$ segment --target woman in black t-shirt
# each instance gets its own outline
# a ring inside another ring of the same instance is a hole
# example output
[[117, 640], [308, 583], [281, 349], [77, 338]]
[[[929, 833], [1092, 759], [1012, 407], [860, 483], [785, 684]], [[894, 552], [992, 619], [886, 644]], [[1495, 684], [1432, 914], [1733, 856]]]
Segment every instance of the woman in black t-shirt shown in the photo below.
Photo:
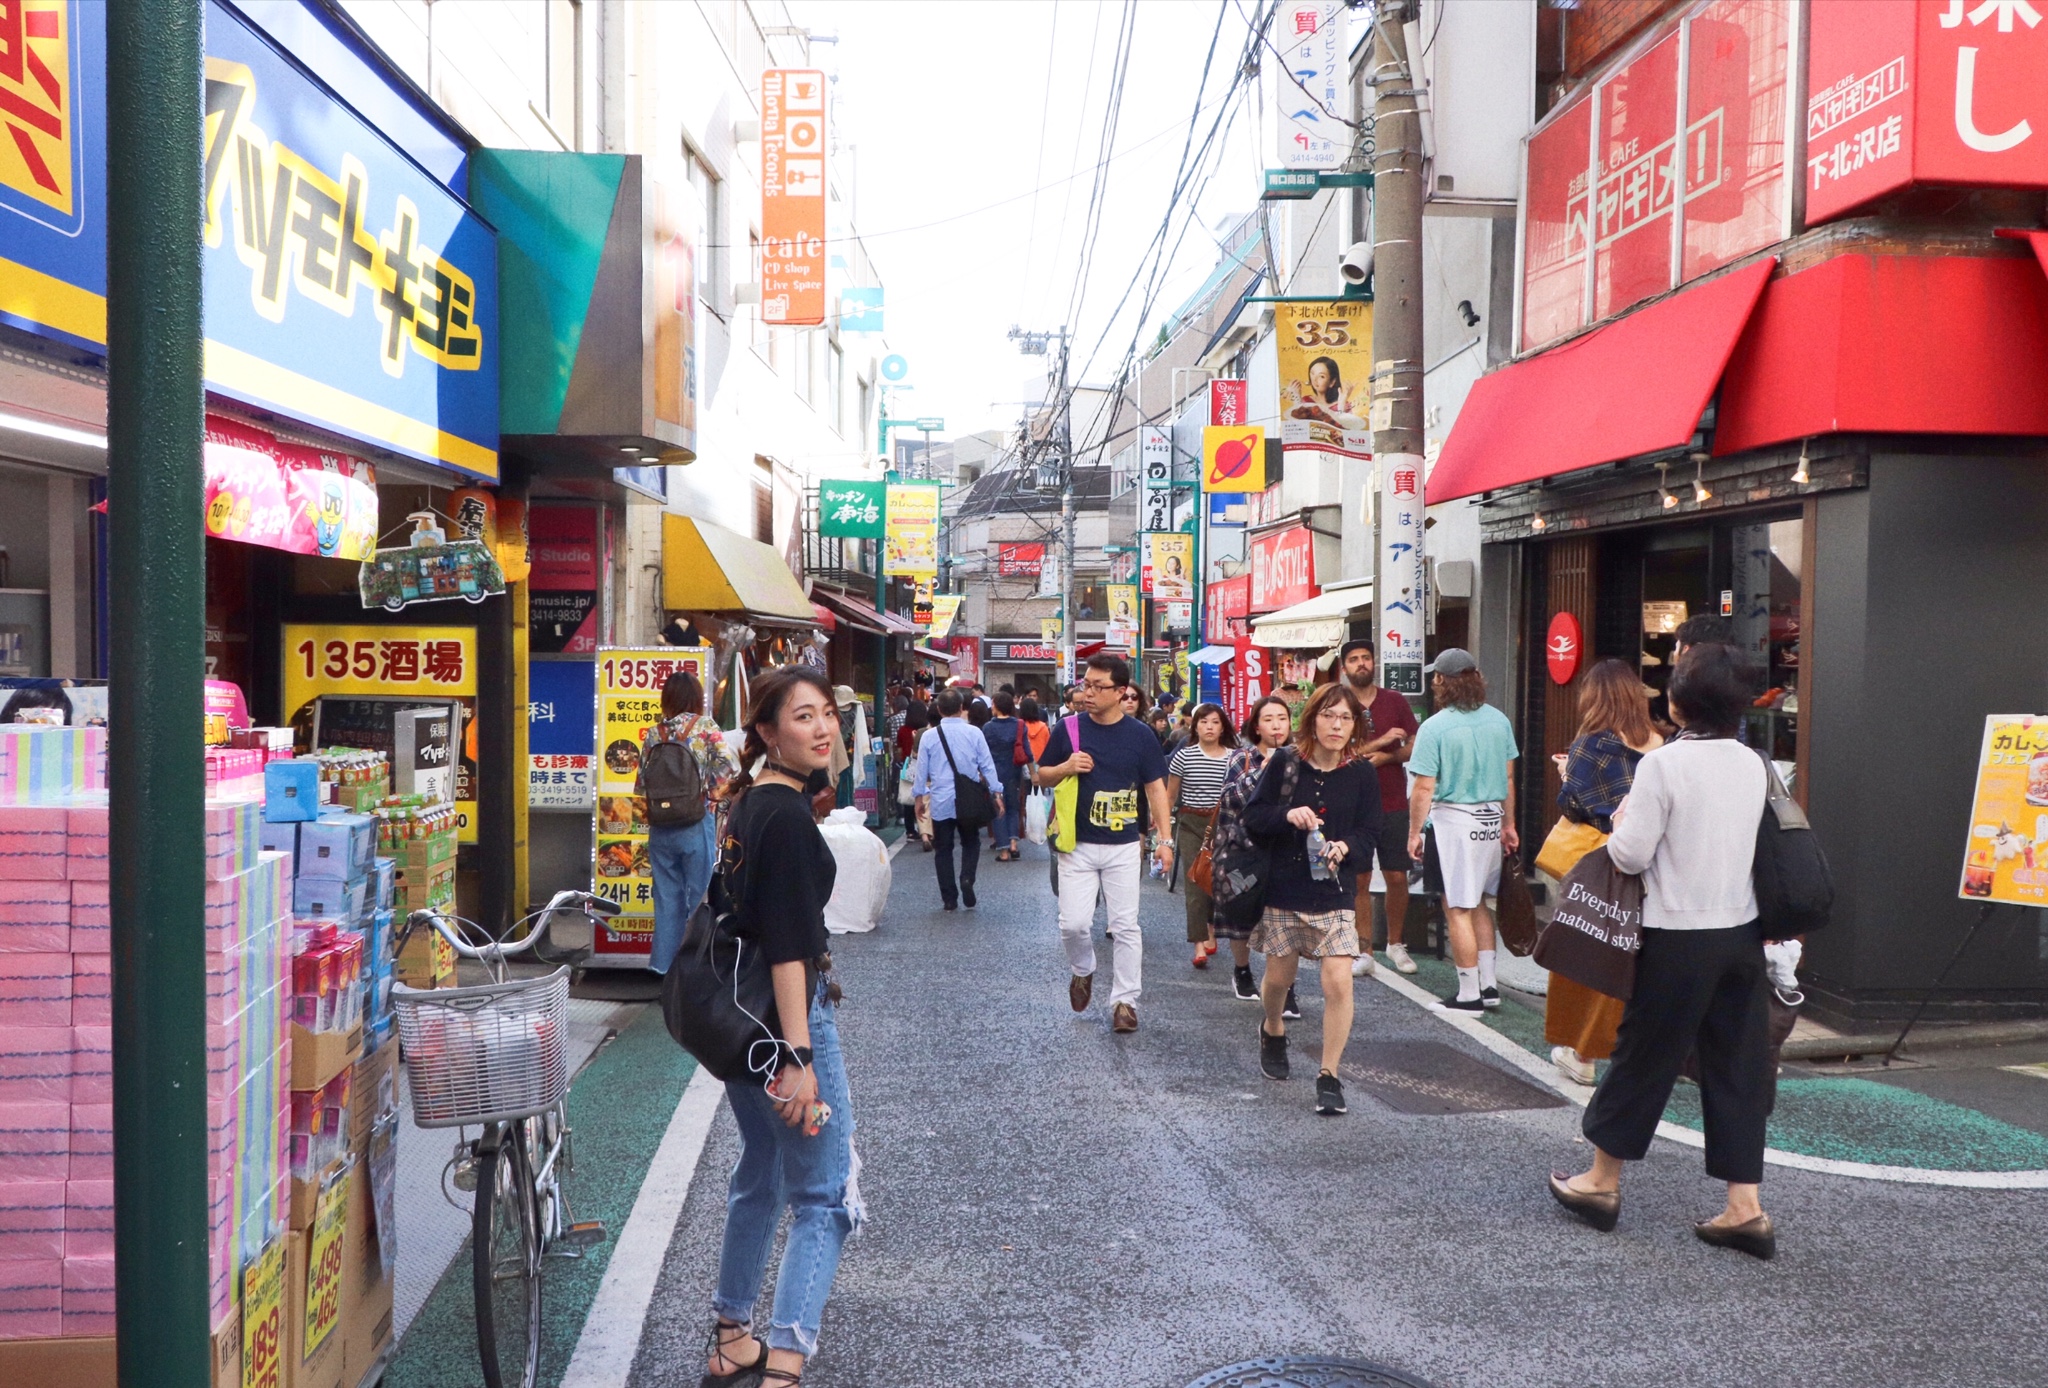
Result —
[[[812, 817], [806, 784], [826, 770], [839, 729], [831, 685], [815, 671], [785, 666], [757, 681], [735, 788], [740, 796], [727, 821], [720, 866], [736, 908], [738, 935], [765, 952], [773, 981], [781, 1046], [773, 1076], [730, 1081], [725, 1087], [744, 1144], [731, 1183], [714, 1310], [717, 1318], [704, 1385], [797, 1385], [807, 1357], [815, 1352], [819, 1322], [846, 1237], [862, 1220], [863, 1209], [853, 1176], [851, 1103], [835, 1022], [836, 987], [831, 982], [824, 908], [835, 882], [835, 862]], [[766, 1337], [753, 1334], [755, 1306], [785, 1204], [792, 1214]]]

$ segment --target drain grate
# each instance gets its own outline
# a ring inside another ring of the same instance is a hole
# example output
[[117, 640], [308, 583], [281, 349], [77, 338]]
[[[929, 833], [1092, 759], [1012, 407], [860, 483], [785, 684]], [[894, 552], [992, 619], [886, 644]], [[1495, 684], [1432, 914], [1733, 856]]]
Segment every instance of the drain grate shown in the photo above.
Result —
[[1344, 1076], [1396, 1111], [1420, 1116], [1563, 1107], [1567, 1100], [1504, 1070], [1442, 1043], [1430, 1041], [1384, 1041], [1353, 1044], [1343, 1068]]
[[1312, 1357], [1277, 1356], [1248, 1361], [1218, 1369], [1189, 1384], [1187, 1388], [1431, 1388], [1426, 1381], [1380, 1364]]

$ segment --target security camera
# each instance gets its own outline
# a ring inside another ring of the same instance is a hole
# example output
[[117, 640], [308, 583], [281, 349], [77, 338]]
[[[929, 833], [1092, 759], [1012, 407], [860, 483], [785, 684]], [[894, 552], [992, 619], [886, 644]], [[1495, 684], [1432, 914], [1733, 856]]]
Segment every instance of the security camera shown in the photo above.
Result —
[[1363, 285], [1371, 278], [1374, 261], [1374, 248], [1370, 242], [1361, 241], [1353, 244], [1344, 252], [1340, 264], [1340, 275], [1347, 284]]

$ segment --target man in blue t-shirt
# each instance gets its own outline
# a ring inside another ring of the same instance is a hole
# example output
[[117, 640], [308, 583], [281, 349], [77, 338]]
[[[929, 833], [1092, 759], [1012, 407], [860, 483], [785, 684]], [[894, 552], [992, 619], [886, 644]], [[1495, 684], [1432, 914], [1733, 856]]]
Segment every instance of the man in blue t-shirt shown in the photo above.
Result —
[[[1096, 957], [1090, 932], [1098, 891], [1106, 904], [1109, 932], [1115, 944], [1111, 998], [1113, 1031], [1135, 1032], [1142, 963], [1138, 908], [1142, 869], [1141, 795], [1149, 804], [1152, 825], [1169, 825], [1165, 758], [1156, 735], [1143, 722], [1122, 713], [1122, 697], [1131, 677], [1126, 661], [1100, 653], [1087, 661], [1077, 692], [1084, 717], [1072, 714], [1057, 721], [1036, 775], [1037, 785], [1051, 787], [1071, 777], [1079, 777], [1074, 849], [1058, 855], [1059, 924], [1071, 968], [1069, 999], [1074, 1012], [1086, 1011], [1091, 999]], [[1158, 853], [1163, 871], [1170, 868], [1174, 849], [1162, 832]]]

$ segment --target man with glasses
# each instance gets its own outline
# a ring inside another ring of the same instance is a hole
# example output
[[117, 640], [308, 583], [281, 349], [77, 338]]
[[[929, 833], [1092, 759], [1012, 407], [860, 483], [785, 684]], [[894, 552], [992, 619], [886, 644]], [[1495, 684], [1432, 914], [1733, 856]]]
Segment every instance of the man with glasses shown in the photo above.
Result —
[[[1123, 694], [1129, 686], [1129, 666], [1119, 658], [1100, 653], [1087, 661], [1078, 693], [1085, 717], [1069, 715], [1056, 724], [1035, 777], [1038, 785], [1049, 788], [1070, 777], [1079, 777], [1074, 848], [1056, 855], [1060, 929], [1072, 972], [1068, 997], [1074, 1012], [1084, 1012], [1090, 1004], [1096, 960], [1090, 931], [1098, 890], [1107, 907], [1109, 933], [1113, 941], [1112, 1030], [1121, 1034], [1137, 1031], [1136, 1005], [1141, 989], [1142, 948], [1138, 919], [1139, 892], [1143, 874], [1140, 799], [1148, 801], [1153, 824], [1170, 824], [1165, 759], [1156, 735], [1138, 719], [1125, 716]], [[1162, 872], [1171, 868], [1174, 847], [1164, 835], [1158, 849]]]

